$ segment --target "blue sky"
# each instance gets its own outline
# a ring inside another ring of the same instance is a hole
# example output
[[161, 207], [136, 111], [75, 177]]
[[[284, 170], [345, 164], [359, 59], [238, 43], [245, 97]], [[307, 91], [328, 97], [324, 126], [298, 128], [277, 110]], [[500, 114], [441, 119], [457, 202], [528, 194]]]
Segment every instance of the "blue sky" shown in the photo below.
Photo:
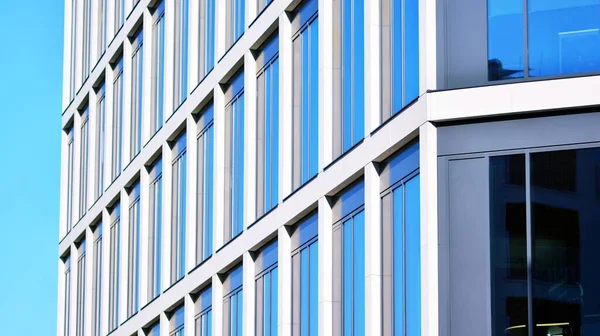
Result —
[[63, 0], [19, 0], [15, 1], [3, 1], [0, 13], [0, 233], [0, 321], [1, 335], [56, 335], [57, 266], [59, 189], [62, 65], [63, 41]]

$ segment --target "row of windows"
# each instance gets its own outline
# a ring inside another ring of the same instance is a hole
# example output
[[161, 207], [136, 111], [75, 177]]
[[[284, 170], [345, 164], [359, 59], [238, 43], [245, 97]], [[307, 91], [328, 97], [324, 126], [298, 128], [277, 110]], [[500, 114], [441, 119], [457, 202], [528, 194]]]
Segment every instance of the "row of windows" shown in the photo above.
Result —
[[[102, 224], [98, 223], [92, 228], [94, 259], [92, 265], [92, 319], [94, 335], [100, 335], [103, 266], [108, 266], [108, 332], [122, 324], [119, 301], [122, 295], [127, 296], [126, 317], [133, 316], [140, 308], [140, 278], [146, 276], [148, 289], [147, 302], [151, 301], [187, 274], [185, 241], [187, 224], [181, 215], [185, 212], [185, 193], [180, 192], [186, 188], [185, 168], [178, 168], [185, 159], [185, 133], [171, 143], [175, 154], [171, 163], [173, 167], [171, 249], [163, 258], [170, 258], [169, 285], [161, 285], [163, 249], [161, 238], [164, 234], [161, 221], [162, 201], [160, 158], [148, 168], [150, 192], [148, 223], [140, 223], [140, 183], [136, 182], [126, 189], [128, 196], [128, 228], [120, 228], [122, 209], [119, 201], [108, 208], [109, 219], [108, 264], [102, 265]], [[381, 227], [383, 330], [385, 334], [420, 335], [420, 226], [419, 145], [415, 142], [381, 164]], [[332, 197], [333, 227], [333, 289], [334, 335], [365, 335], [365, 236], [365, 231], [369, 224], [365, 219], [365, 188], [363, 180], [359, 180]], [[298, 222], [291, 231], [292, 299], [292, 335], [316, 335], [318, 328], [318, 229], [319, 223], [316, 211]], [[278, 335], [278, 240], [266, 244], [253, 254], [255, 274], [255, 328], [258, 335]], [[243, 335], [243, 267], [238, 265], [220, 274], [223, 287], [223, 331], [225, 335]], [[197, 335], [211, 335], [212, 328], [212, 292], [208, 286], [192, 296], [195, 301], [195, 326]], [[76, 330], [83, 330], [84, 285], [85, 255], [85, 239], [75, 244], [78, 248]], [[196, 255], [213, 254], [204, 244], [211, 244], [213, 237], [204, 236], [213, 229], [204, 222], [197, 222], [197, 240], [203, 243], [196, 247]], [[69, 326], [70, 310], [71, 274], [70, 257], [64, 258], [65, 306], [65, 324]], [[143, 224], [148, 228], [148, 274], [140, 274], [140, 232]], [[170, 317], [170, 332], [183, 336], [183, 308], [178, 308], [166, 314]], [[128, 249], [123, 251], [120, 232], [128, 232]], [[120, 274], [122, 260], [127, 260], [126, 276]], [[126, 278], [127, 288], [120, 289], [120, 278]], [[206, 259], [197, 259], [197, 265]]]
[[[90, 133], [95, 137], [95, 199], [101, 196], [105, 187], [105, 146], [109, 134], [112, 144], [109, 177], [111, 182], [120, 175], [126, 155], [132, 160], [142, 147], [143, 119], [143, 34], [141, 29], [131, 38], [133, 52], [131, 60], [125, 63], [122, 57], [112, 65], [112, 106], [107, 108], [104, 83], [96, 88], [95, 132], [91, 133], [87, 127], [89, 104], [80, 111], [82, 122], [81, 134], [74, 137], [72, 127], [67, 130], [69, 138], [68, 153], [67, 213], [66, 232], [70, 231], [72, 224], [74, 192], [79, 191], [79, 219], [83, 216], [90, 205], [88, 201], [87, 175]], [[295, 29], [293, 44], [292, 188], [296, 189], [314, 177], [319, 171], [318, 155], [319, 139], [318, 31], [317, 0], [310, 0], [302, 3], [293, 16], [292, 23]], [[357, 3], [340, 4], [338, 15], [349, 30], [341, 30], [336, 49], [336, 66], [342, 70], [334, 88], [334, 153], [337, 158], [350, 149], [364, 138], [364, 46], [362, 7]], [[279, 203], [279, 146], [280, 105], [279, 36], [273, 35], [259, 48], [256, 59], [257, 107], [257, 173], [256, 216], [262, 217]], [[224, 139], [226, 164], [228, 177], [225, 182], [226, 222], [232, 224], [224, 231], [227, 241], [241, 232], [244, 220], [244, 174], [246, 118], [244, 88], [244, 72], [239, 72], [225, 86], [225, 123], [228, 136]], [[164, 119], [164, 48], [165, 20], [164, 5], [161, 1], [154, 9], [152, 33], [153, 40], [152, 89], [152, 112], [149, 119], [151, 136], [161, 127]], [[176, 66], [174, 87], [178, 93], [174, 96], [179, 104], [185, 99], [187, 78], [187, 58], [181, 56]], [[128, 130], [124, 129], [124, 63], [132, 68], [130, 121]], [[74, 190], [73, 175], [74, 139], [80, 140], [80, 190]], [[176, 35], [181, 35], [176, 45], [177, 50], [187, 50], [187, 28], [176, 29]], [[187, 0], [179, 0], [178, 10], [181, 26], [188, 26], [183, 13], [188, 7]], [[397, 111], [417, 96], [418, 90], [414, 87], [410, 99], [403, 98], [392, 111]], [[111, 134], [107, 133], [107, 120], [105, 115], [112, 111]], [[408, 81], [402, 78], [401, 83], [418, 83], [418, 70]], [[127, 151], [123, 147], [124, 136], [130, 136], [130, 145]], [[401, 57], [399, 67], [405, 70], [408, 58]], [[212, 132], [204, 140], [214, 147]], [[203, 10], [207, 11], [215, 6], [208, 1]], [[179, 56], [185, 53], [175, 51]], [[394, 62], [399, 58], [391, 57]]]

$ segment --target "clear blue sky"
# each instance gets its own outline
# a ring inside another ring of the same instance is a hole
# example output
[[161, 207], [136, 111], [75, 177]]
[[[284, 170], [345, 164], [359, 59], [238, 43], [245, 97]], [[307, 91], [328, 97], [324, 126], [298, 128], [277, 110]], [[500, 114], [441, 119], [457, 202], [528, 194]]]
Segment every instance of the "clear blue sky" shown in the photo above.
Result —
[[58, 234], [61, 104], [64, 0], [7, 0], [2, 2], [0, 13], [0, 289], [0, 317], [1, 335], [56, 335], [57, 260]]

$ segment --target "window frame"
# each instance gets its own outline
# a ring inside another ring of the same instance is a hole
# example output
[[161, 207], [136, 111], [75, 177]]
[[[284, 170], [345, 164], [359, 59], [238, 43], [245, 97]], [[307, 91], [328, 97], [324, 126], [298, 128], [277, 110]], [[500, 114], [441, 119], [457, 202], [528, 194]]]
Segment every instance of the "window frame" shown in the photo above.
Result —
[[92, 336], [100, 336], [102, 323], [102, 281], [103, 257], [102, 222], [98, 222], [93, 229], [94, 240], [93, 247], [93, 252], [94, 258], [92, 287], [93, 285], [92, 304], [93, 311], [92, 314]]
[[130, 153], [130, 162], [140, 153], [142, 146], [143, 101], [144, 65], [143, 28], [141, 28], [135, 33], [131, 43], [132, 50], [131, 63], [132, 64], [131, 71], [131, 105], [130, 132], [131, 136]]
[[120, 232], [120, 220], [121, 214], [120, 203], [116, 202], [110, 209], [110, 223], [109, 266], [109, 290], [108, 325], [108, 331], [111, 332], [119, 327], [119, 317], [120, 307], [119, 303], [120, 295], [120, 288], [119, 284], [120, 278], [120, 245], [121, 241]]
[[103, 194], [104, 190], [105, 169], [106, 157], [106, 96], [105, 85], [103, 82], [96, 90], [97, 101], [96, 104], [96, 155], [95, 159], [96, 167], [95, 194], [95, 200], [99, 199]]
[[89, 130], [90, 126], [89, 119], [89, 104], [80, 112], [81, 119], [80, 136], [80, 173], [79, 206], [79, 220], [87, 213], [88, 205], [88, 180], [89, 158], [89, 138], [90, 134]]
[[113, 66], [113, 72], [114, 76], [113, 81], [113, 97], [112, 140], [112, 154], [111, 181], [114, 182], [121, 173], [123, 168], [123, 128], [124, 94], [124, 82], [123, 57], [121, 56], [117, 62]]
[[[214, 107], [212, 102], [203, 108], [199, 115], [197, 122], [198, 131], [196, 136], [197, 148], [197, 167], [196, 192], [197, 196], [196, 211], [196, 264], [198, 265], [211, 257], [214, 251], [213, 246], [214, 224], [214, 203], [215, 199], [214, 180], [215, 173], [214, 164], [214, 152], [215, 148], [214, 129]], [[207, 182], [211, 176], [210, 184]]]
[[163, 219], [163, 187], [162, 174], [163, 170], [162, 163], [162, 157], [158, 157], [148, 168], [150, 184], [149, 182], [149, 215], [148, 226], [148, 251], [149, 261], [148, 274], [147, 301], [149, 302], [160, 296], [162, 285], [162, 249]]
[[174, 15], [173, 46], [174, 50], [173, 75], [173, 111], [177, 110], [180, 105], [186, 100], [188, 92], [188, 81], [189, 41], [189, 0], [174, 0]]
[[76, 319], [76, 336], [84, 336], [85, 328], [85, 307], [86, 285], [86, 243], [85, 239], [84, 239], [77, 244], [79, 245], [77, 248], [78, 252], [77, 267], [77, 288]]
[[[186, 244], [187, 220], [187, 185], [188, 181], [187, 152], [187, 135], [185, 130], [175, 137], [171, 144], [171, 148], [173, 155], [172, 164], [172, 184], [171, 197], [172, 201], [171, 222], [171, 269], [170, 273], [171, 285], [182, 279], [186, 273]], [[183, 202], [180, 198], [183, 197]]]
[[141, 237], [141, 197], [140, 182], [138, 179], [132, 186], [128, 188], [129, 200], [129, 243], [128, 250], [128, 289], [127, 316], [130, 317], [137, 313], [140, 307], [140, 279]]
[[152, 80], [151, 95], [151, 101], [150, 134], [153, 135], [161, 129], [164, 123], [165, 99], [165, 49], [166, 47], [165, 42], [166, 26], [165, 7], [164, 0], [160, 0], [152, 10], [152, 59], [151, 76]]

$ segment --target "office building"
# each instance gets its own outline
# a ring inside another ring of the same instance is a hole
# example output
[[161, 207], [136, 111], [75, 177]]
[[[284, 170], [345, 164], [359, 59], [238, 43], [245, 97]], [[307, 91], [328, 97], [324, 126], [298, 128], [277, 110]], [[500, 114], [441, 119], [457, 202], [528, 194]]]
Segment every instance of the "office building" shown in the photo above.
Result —
[[600, 272], [593, 262], [600, 251], [594, 242], [600, 234], [600, 94], [600, 5], [595, 1], [497, 0], [66, 0], [62, 128], [61, 199], [58, 269], [58, 336], [109, 335], [224, 335], [228, 336], [363, 335], [600, 335]]

